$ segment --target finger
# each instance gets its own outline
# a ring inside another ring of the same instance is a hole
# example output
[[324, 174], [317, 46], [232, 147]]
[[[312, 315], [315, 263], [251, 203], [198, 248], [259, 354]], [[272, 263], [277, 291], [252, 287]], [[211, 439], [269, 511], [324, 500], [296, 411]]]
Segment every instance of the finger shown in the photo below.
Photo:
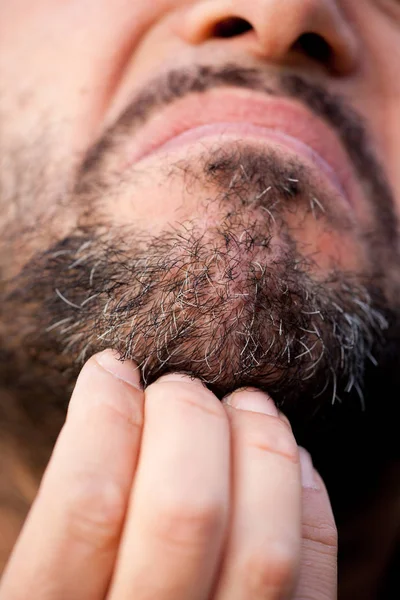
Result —
[[295, 596], [298, 600], [306, 598], [310, 600], [333, 600], [337, 598], [337, 531], [328, 495], [322, 479], [314, 469], [311, 458], [307, 451], [301, 448], [300, 453], [302, 469], [303, 499], [302, 547], [300, 577]]
[[146, 389], [145, 420], [140, 458], [114, 581], [111, 587], [110, 600], [156, 598], [160, 600], [200, 600], [208, 598], [222, 546], [229, 513], [230, 459], [229, 423], [226, 413], [217, 398], [200, 383], [184, 376], [172, 375], [163, 378]]
[[257, 390], [242, 390], [234, 393], [227, 401], [226, 409], [229, 414], [231, 424], [234, 466], [233, 471], [233, 503], [230, 533], [221, 574], [214, 596], [215, 600], [267, 600], [290, 598], [297, 577], [300, 549], [301, 517], [301, 491], [298, 449], [288, 422], [280, 418], [276, 407], [268, 396]]
[[143, 393], [139, 388], [139, 373], [130, 360], [121, 365], [110, 350], [89, 359], [80, 373], [71, 400], [66, 422], [60, 435], [34, 504], [15, 549], [3, 580], [2, 597], [13, 600], [26, 599], [28, 590], [32, 590], [36, 598], [47, 600], [70, 598], [77, 600], [103, 600], [110, 580], [138, 454], [143, 420]]

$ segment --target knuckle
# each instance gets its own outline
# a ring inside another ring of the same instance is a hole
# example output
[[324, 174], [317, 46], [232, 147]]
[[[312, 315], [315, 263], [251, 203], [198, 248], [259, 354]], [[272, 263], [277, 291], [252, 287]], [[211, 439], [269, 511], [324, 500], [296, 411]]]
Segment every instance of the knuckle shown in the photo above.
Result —
[[268, 598], [274, 599], [284, 597], [286, 592], [291, 589], [297, 572], [297, 558], [295, 553], [290, 549], [289, 545], [279, 544], [276, 543], [269, 546], [268, 553], [264, 552], [258, 552], [250, 554], [243, 563], [242, 570], [242, 579], [247, 597], [253, 600]]
[[85, 543], [98, 549], [106, 549], [114, 544], [119, 536], [126, 509], [126, 499], [122, 489], [112, 481], [101, 479], [97, 476], [85, 474], [79, 477], [77, 483], [69, 490], [66, 500], [66, 518], [68, 535], [74, 539]]
[[169, 503], [153, 513], [155, 515], [153, 525], [157, 537], [164, 543], [169, 546], [188, 548], [193, 547], [202, 547], [208, 544], [210, 539], [223, 524], [225, 511], [223, 506], [216, 503], [207, 502], [197, 506], [190, 506], [177, 503], [173, 504]]
[[303, 541], [309, 541], [314, 545], [318, 544], [320, 552], [332, 554], [336, 555], [338, 546], [338, 533], [337, 528], [333, 520], [327, 520], [317, 523], [303, 523], [302, 534]]

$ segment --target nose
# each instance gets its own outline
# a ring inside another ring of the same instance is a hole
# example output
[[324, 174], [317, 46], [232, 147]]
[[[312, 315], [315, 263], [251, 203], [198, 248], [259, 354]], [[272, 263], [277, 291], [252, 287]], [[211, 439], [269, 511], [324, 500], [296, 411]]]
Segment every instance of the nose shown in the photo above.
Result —
[[229, 41], [231, 44], [240, 38], [243, 44], [247, 42], [247, 47], [250, 52], [270, 62], [292, 64], [303, 59], [322, 65], [331, 72], [344, 75], [352, 71], [357, 64], [358, 46], [356, 34], [337, 0], [201, 0], [189, 8], [181, 26], [182, 34], [186, 41], [193, 45], [198, 45], [216, 39]]

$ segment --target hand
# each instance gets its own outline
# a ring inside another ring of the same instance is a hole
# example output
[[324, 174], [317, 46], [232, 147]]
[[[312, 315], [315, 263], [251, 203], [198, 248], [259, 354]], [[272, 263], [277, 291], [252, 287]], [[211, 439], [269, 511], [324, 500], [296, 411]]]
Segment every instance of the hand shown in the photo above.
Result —
[[[37, 496], [9, 562], [0, 587], [0, 600], [150, 600], [261, 600], [284, 599], [333, 600], [336, 596], [336, 531], [327, 493], [306, 452], [298, 449], [289, 424], [266, 395], [258, 391], [244, 390], [235, 392], [224, 405], [198, 381], [177, 374], [163, 377], [142, 392], [138, 372], [132, 362], [119, 363], [111, 350], [93, 356], [80, 372], [66, 418]], [[299, 457], [303, 465], [303, 490]]]

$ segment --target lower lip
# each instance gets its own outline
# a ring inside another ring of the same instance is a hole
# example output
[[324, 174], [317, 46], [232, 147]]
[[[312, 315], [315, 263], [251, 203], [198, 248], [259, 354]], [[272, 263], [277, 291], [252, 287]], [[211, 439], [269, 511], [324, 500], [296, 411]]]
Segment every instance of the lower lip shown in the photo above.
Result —
[[278, 145], [290, 150], [310, 161], [328, 177], [334, 187], [347, 199], [347, 195], [337, 175], [330, 165], [317, 153], [309, 146], [300, 140], [280, 131], [247, 123], [216, 123], [203, 125], [187, 130], [171, 139], [159, 146], [146, 153], [147, 156], [151, 154], [176, 149], [207, 137], [229, 135], [233, 135], [237, 138], [255, 138], [273, 142]]

